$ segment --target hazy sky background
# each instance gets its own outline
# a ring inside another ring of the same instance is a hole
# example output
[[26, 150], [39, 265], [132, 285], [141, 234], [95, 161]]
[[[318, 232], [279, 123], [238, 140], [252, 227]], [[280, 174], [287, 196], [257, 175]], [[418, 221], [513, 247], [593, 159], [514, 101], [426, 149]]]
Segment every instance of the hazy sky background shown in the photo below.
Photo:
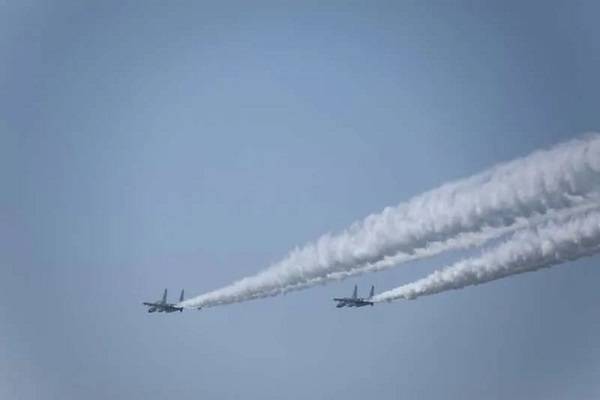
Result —
[[600, 3], [594, 1], [470, 2], [165, 2], [58, 2], [0, 1], [0, 348], [0, 397], [8, 399], [307, 399], [442, 399], [596, 399], [600, 397], [600, 272], [598, 256], [551, 269], [416, 300], [354, 310], [336, 309], [330, 297], [349, 294], [355, 282], [364, 295], [372, 282], [380, 292], [422, 276], [459, 256], [454, 254], [279, 297], [181, 314], [147, 314], [140, 302], [158, 299], [166, 286], [173, 301], [183, 286], [191, 297], [253, 273], [282, 258], [292, 248], [446, 182], [600, 127]]

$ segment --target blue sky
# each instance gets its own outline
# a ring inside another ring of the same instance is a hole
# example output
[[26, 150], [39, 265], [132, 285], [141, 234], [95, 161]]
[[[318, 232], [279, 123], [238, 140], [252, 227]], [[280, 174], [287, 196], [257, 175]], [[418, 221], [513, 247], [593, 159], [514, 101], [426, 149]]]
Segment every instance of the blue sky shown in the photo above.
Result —
[[181, 287], [194, 296], [253, 273], [282, 258], [290, 249], [440, 184], [599, 128], [600, 54], [596, 2], [330, 2], [105, 2], [94, 4], [19, 1], [0, 4], [0, 263], [0, 397], [25, 399], [104, 398], [360, 399], [372, 397], [438, 399], [588, 399], [600, 397], [600, 302], [598, 257], [454, 292], [360, 310], [336, 310], [330, 298], [350, 293], [355, 282], [365, 294], [371, 282], [381, 291], [408, 282], [458, 257], [454, 254], [284, 296], [178, 315], [148, 315], [140, 304], [170, 287], [172, 300]]

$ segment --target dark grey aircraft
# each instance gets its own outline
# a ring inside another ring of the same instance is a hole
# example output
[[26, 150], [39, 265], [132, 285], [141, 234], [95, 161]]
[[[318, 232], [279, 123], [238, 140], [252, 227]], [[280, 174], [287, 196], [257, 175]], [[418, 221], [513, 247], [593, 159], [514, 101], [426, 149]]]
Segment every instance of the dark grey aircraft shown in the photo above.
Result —
[[352, 297], [334, 298], [333, 300], [337, 302], [336, 307], [339, 308], [347, 306], [348, 307], [361, 307], [369, 305], [373, 306], [375, 304], [371, 300], [374, 294], [374, 286], [371, 286], [370, 294], [368, 298], [361, 298], [357, 297], [357, 287], [355, 284], [354, 291]]
[[[177, 304], [167, 303], [167, 289], [165, 289], [163, 293], [162, 299], [154, 303], [150, 302], [144, 302], [143, 305], [148, 306], [148, 313], [159, 312], [164, 312], [169, 313], [178, 311], [181, 312], [183, 311], [183, 307], [178, 307]], [[179, 302], [182, 302], [184, 297], [184, 290], [182, 290], [180, 295]]]

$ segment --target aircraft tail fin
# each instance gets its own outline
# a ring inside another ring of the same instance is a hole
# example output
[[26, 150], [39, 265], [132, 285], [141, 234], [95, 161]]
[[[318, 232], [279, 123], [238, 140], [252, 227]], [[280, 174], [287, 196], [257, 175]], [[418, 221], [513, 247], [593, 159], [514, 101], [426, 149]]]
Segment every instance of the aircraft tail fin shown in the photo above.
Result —
[[374, 294], [374, 285], [372, 285], [370, 291], [369, 295], [369, 299], [373, 298]]
[[352, 295], [353, 299], [355, 299], [357, 298], [357, 285], [354, 286], [353, 297]]
[[181, 293], [179, 298], [179, 302], [182, 302], [184, 299], [184, 291], [182, 288]]
[[167, 289], [164, 289], [164, 290], [162, 298], [162, 303], [166, 303], [167, 297]]

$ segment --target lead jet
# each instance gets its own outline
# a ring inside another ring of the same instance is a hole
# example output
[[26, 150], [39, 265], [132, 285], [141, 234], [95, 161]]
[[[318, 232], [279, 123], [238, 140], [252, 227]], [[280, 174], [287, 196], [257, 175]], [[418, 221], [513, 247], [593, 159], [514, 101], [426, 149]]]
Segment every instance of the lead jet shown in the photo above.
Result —
[[371, 301], [374, 295], [374, 286], [371, 286], [370, 294], [368, 298], [361, 298], [357, 297], [357, 285], [355, 285], [352, 297], [334, 298], [333, 300], [337, 302], [336, 307], [339, 308], [347, 306], [348, 307], [361, 307], [369, 305], [373, 306], [375, 302]]
[[143, 302], [143, 305], [148, 306], [148, 313], [158, 312], [162, 312], [169, 313], [178, 311], [182, 312], [184, 308], [177, 305], [183, 301], [184, 297], [184, 290], [182, 290], [180, 295], [179, 302], [175, 304], [167, 303], [167, 289], [165, 289], [163, 293], [162, 299], [156, 302]]

